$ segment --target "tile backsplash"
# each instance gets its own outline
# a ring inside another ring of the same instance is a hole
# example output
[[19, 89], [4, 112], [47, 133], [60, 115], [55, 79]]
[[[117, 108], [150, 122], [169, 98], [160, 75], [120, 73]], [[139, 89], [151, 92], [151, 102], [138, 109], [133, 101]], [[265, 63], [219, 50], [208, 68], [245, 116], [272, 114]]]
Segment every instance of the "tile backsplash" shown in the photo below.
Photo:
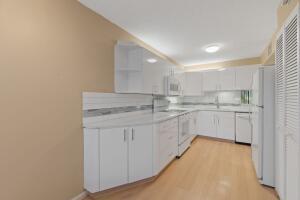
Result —
[[146, 111], [152, 111], [153, 103], [153, 95], [131, 94], [126, 94], [104, 93], [95, 93], [83, 92], [83, 118], [101, 117], [104, 119], [106, 119], [108, 115], [113, 115], [117, 117], [121, 115], [121, 114], [137, 112]]
[[101, 118], [105, 119], [109, 116], [118, 116], [122, 114], [129, 113], [139, 112], [144, 111], [153, 111], [155, 112], [166, 109], [172, 104], [215, 104], [218, 96], [219, 103], [224, 104], [241, 104], [241, 91], [223, 91], [221, 92], [206, 92], [200, 96], [174, 97], [154, 96], [150, 95], [134, 94], [126, 94], [104, 93], [91, 93], [87, 92], [83, 93], [83, 118], [101, 117]]
[[217, 96], [218, 98], [219, 103], [224, 104], [241, 104], [241, 91], [222, 91], [220, 92], [206, 92], [201, 96], [193, 96], [181, 97], [181, 100], [176, 100], [180, 103], [190, 103], [195, 104], [199, 103], [200, 104], [208, 104], [215, 103], [216, 101]]

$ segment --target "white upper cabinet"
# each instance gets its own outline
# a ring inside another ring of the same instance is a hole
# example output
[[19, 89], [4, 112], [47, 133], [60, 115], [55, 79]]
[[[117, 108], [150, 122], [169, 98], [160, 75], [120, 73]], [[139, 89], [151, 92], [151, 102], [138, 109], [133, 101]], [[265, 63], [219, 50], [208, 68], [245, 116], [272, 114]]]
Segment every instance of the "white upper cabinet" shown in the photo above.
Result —
[[127, 43], [118, 42], [115, 47], [115, 93], [131, 93], [152, 94], [165, 95], [165, 76], [171, 75], [176, 70], [176, 66], [164, 59], [163, 59], [144, 48], [132, 43], [125, 42]]
[[201, 72], [186, 72], [185, 75], [184, 93], [185, 96], [198, 96], [202, 94], [202, 78], [203, 76]]
[[220, 71], [219, 72], [219, 81], [218, 90], [224, 91], [227, 90], [235, 90], [236, 88], [236, 72], [235, 68], [225, 68], [224, 70]]
[[143, 77], [142, 79], [143, 71], [143, 65], [142, 61], [143, 53], [143, 49], [140, 47], [132, 43], [119, 43], [115, 47], [115, 93], [142, 93], [143, 89]]
[[202, 73], [203, 79], [202, 84], [203, 82], [203, 91], [216, 91], [218, 90], [219, 80], [219, 72], [217, 71], [207, 71]]
[[203, 72], [203, 91], [220, 91], [231, 90], [235, 90], [235, 82], [236, 76], [235, 69], [233, 68], [224, 68], [226, 69], [222, 69], [222, 71], [213, 71]]
[[[142, 75], [143, 81], [143, 92], [141, 93], [151, 94], [164, 95], [165, 93], [165, 77], [171, 75], [171, 72], [176, 68], [174, 65], [167, 61], [157, 56], [149, 51], [145, 49], [143, 49], [143, 77]], [[154, 63], [148, 62], [149, 59], [154, 59], [157, 61]]]
[[251, 90], [252, 81], [252, 77], [254, 73], [258, 68], [260, 66], [254, 65], [253, 66], [237, 67], [236, 70], [236, 90]]

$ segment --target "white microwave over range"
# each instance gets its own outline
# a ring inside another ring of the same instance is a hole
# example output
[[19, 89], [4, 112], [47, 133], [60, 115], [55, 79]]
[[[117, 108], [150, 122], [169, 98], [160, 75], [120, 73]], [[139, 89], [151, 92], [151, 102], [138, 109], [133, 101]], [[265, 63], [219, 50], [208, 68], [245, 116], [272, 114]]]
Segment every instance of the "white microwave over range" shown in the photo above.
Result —
[[166, 95], [169, 96], [178, 96], [180, 95], [181, 87], [180, 82], [176, 77], [172, 76], [168, 76], [166, 77], [165, 78], [165, 87]]

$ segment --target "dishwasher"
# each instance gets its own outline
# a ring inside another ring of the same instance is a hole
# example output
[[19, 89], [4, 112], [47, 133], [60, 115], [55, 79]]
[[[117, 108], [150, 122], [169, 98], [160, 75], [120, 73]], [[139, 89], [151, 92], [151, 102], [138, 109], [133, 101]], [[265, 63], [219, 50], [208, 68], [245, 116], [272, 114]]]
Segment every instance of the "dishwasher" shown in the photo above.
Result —
[[251, 144], [252, 140], [252, 128], [250, 118], [250, 113], [236, 113], [236, 135], [235, 140], [238, 144], [239, 143]]

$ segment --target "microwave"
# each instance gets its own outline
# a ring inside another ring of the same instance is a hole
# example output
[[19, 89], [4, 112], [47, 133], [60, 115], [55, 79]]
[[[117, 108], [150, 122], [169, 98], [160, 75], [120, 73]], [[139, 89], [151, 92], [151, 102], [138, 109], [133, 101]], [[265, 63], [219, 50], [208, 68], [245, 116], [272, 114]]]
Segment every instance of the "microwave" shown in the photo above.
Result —
[[165, 84], [166, 96], [179, 96], [181, 91], [181, 86], [179, 80], [173, 76], [168, 76], [166, 77], [165, 78]]

